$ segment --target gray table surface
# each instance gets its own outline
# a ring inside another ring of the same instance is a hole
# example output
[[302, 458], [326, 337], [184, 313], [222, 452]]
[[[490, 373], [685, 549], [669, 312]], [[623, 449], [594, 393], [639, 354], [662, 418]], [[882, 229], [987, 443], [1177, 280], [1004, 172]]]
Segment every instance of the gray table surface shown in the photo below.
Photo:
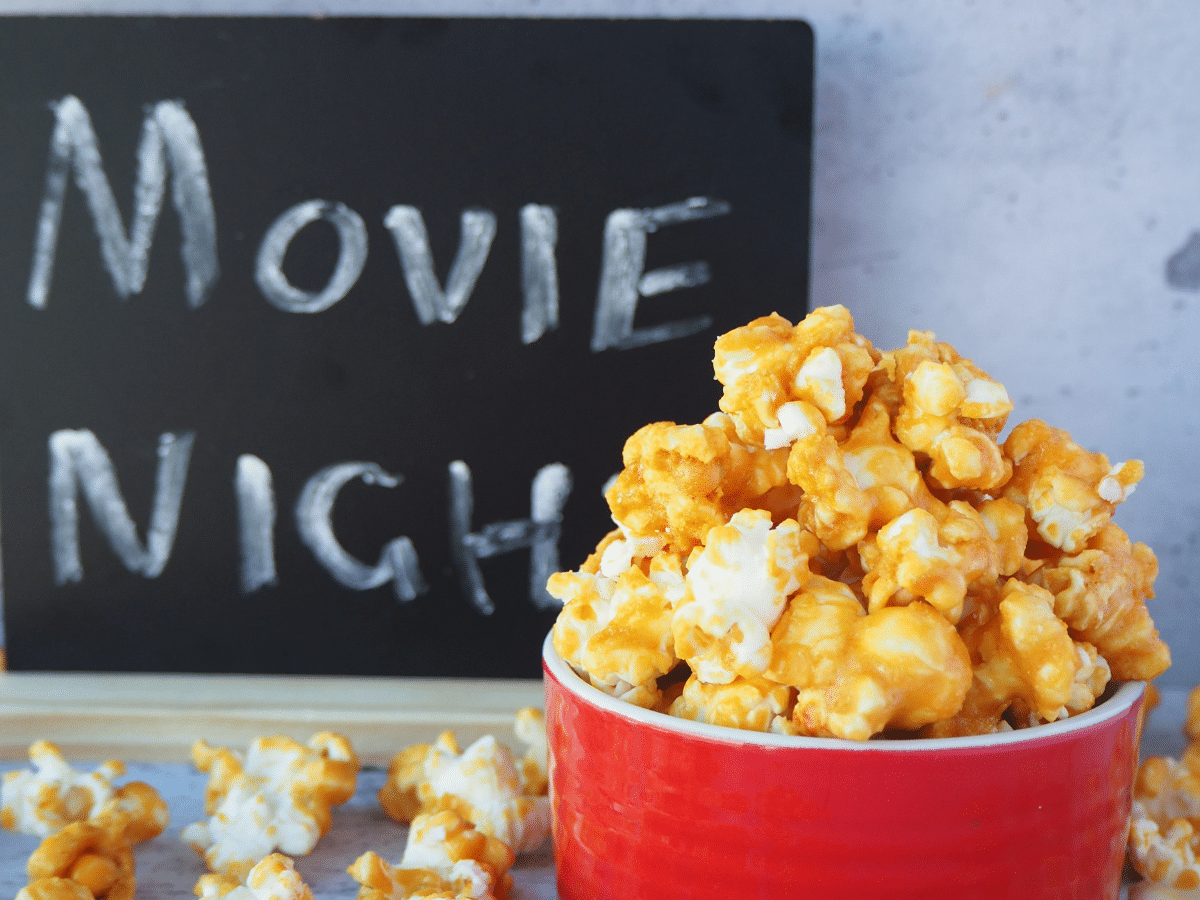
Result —
[[[371, 849], [393, 863], [401, 858], [408, 830], [385, 816], [375, 797], [387, 774], [378, 768], [366, 768], [360, 773], [356, 795], [347, 803], [334, 809], [332, 827], [311, 854], [296, 859], [297, 867], [318, 900], [355, 900], [359, 886], [345, 871], [359, 855]], [[204, 817], [203, 796], [207, 776], [186, 765], [129, 763], [125, 780], [143, 780], [154, 786], [168, 802], [172, 822], [161, 836], [137, 848], [138, 900], [192, 900], [195, 882], [207, 870], [199, 856], [178, 838], [181, 828]], [[1179, 755], [1186, 744], [1181, 731], [1187, 692], [1180, 690], [1165, 690], [1161, 704], [1148, 719], [1142, 742], [1142, 755]], [[552, 855], [549, 847], [519, 857], [512, 871], [515, 883], [514, 900], [557, 900]], [[36, 837], [0, 832], [0, 898], [12, 898], [26, 882], [25, 863], [40, 841]], [[27, 767], [19, 762], [0, 763], [0, 772]], [[93, 762], [71, 761], [78, 769], [92, 768]]]

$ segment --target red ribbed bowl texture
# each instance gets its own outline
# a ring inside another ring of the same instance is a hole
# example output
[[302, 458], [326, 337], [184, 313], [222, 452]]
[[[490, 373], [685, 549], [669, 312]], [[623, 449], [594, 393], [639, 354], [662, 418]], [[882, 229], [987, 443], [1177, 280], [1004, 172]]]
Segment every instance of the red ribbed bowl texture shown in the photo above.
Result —
[[810, 897], [826, 900], [967, 900], [1117, 900], [1138, 750], [1144, 683], [1126, 683], [1088, 713], [1037, 728], [972, 738], [860, 742], [759, 734], [699, 724], [632, 707], [588, 685], [558, 656], [547, 637], [544, 659], [554, 851], [560, 900], [739, 900]]

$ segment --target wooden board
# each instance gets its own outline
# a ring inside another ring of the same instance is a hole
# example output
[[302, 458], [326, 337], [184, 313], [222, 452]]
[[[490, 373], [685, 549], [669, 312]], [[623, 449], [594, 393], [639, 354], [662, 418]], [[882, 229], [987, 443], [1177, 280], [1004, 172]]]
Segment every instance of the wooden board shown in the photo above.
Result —
[[463, 746], [488, 733], [516, 747], [512, 731], [514, 712], [525, 706], [543, 707], [542, 681], [390, 678], [30, 673], [0, 673], [0, 760], [24, 760], [31, 742], [42, 738], [56, 743], [69, 759], [175, 762], [190, 762], [190, 746], [201, 737], [214, 745], [243, 748], [257, 735], [282, 733], [303, 741], [319, 730], [334, 730], [349, 738], [366, 765], [385, 765], [396, 752], [413, 743], [430, 741], [445, 729], [454, 730]]

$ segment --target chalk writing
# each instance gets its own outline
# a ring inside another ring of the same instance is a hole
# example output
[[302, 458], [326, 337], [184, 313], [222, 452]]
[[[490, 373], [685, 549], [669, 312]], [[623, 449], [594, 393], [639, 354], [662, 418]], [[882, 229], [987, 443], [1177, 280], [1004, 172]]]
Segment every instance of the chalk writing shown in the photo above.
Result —
[[529, 548], [531, 552], [529, 589], [531, 601], [541, 610], [559, 605], [544, 588], [548, 577], [559, 568], [558, 543], [561, 530], [563, 509], [572, 486], [571, 474], [566, 466], [556, 463], [543, 467], [536, 473], [531, 490], [531, 518], [489, 524], [477, 532], [472, 532], [473, 496], [471, 471], [465, 462], [458, 460], [449, 465], [451, 551], [463, 591], [481, 613], [492, 614], [495, 606], [487, 591], [479, 564], [480, 560], [519, 549]]
[[555, 251], [558, 235], [557, 216], [552, 207], [528, 204], [520, 210], [523, 312], [521, 325], [522, 341], [526, 345], [536, 342], [545, 332], [558, 326], [559, 299]]
[[181, 254], [186, 272], [186, 294], [190, 305], [197, 308], [205, 301], [218, 275], [215, 219], [203, 150], [195, 124], [180, 101], [162, 101], [150, 108], [145, 119], [138, 154], [138, 171], [131, 231], [127, 234], [102, 163], [98, 144], [88, 112], [76, 97], [68, 95], [52, 106], [57, 121], [51, 139], [45, 190], [38, 221], [31, 277], [26, 301], [37, 309], [46, 307], [56, 252], [69, 170], [73, 167], [77, 185], [86, 198], [103, 257], [118, 296], [124, 299], [140, 292], [144, 286], [154, 231], [163, 203], [168, 163], [173, 177], [173, 201], [181, 220], [182, 239]]
[[709, 280], [710, 274], [706, 263], [690, 263], [644, 272], [647, 235], [663, 226], [728, 214], [731, 210], [730, 203], [697, 196], [688, 200], [651, 209], [621, 209], [610, 213], [605, 224], [603, 257], [591, 349], [596, 352], [612, 348], [627, 349], [688, 336], [709, 328], [713, 322], [709, 315], [661, 324], [655, 327], [635, 329], [634, 322], [639, 296], [649, 296], [678, 288], [703, 284]]
[[[55, 117], [27, 300], [34, 308], [46, 308], [54, 267], [68, 175], [72, 168], [87, 202], [104, 260], [119, 298], [141, 293], [147, 276], [152, 239], [163, 203], [168, 173], [173, 177], [173, 202], [180, 216], [188, 302], [193, 309], [206, 301], [218, 276], [215, 215], [199, 131], [181, 101], [160, 101], [147, 110], [139, 150], [132, 226], [127, 233], [106, 174], [89, 113], [79, 99], [70, 95], [51, 105]], [[712, 316], [699, 316], [641, 328], [633, 327], [639, 299], [707, 283], [712, 276], [705, 260], [645, 271], [647, 235], [665, 226], [728, 214], [732, 207], [724, 200], [697, 197], [651, 209], [617, 209], [606, 218], [591, 351], [632, 348], [686, 337], [711, 327]], [[340, 202], [312, 199], [292, 206], [271, 223], [259, 245], [253, 278], [267, 302], [286, 313], [321, 313], [345, 298], [360, 277], [368, 256], [368, 232], [361, 215]], [[421, 324], [453, 324], [465, 308], [487, 261], [497, 229], [497, 216], [492, 210], [477, 208], [461, 212], [459, 245], [444, 286], [437, 279], [434, 258], [421, 211], [410, 205], [393, 205], [382, 218], [395, 244], [413, 307]], [[556, 257], [558, 214], [552, 207], [528, 203], [520, 209], [522, 318], [521, 341], [528, 346], [559, 325], [559, 293]], [[335, 267], [323, 289], [309, 292], [290, 284], [282, 268], [289, 248], [301, 230], [319, 220], [334, 226], [340, 246]]]
[[[181, 101], [161, 101], [147, 108], [139, 147], [132, 219], [127, 232], [107, 177], [89, 112], [70, 94], [52, 105], [54, 123], [27, 301], [37, 310], [47, 307], [69, 173], [86, 199], [104, 264], [120, 299], [143, 291], [153, 239], [169, 176], [181, 225], [186, 297], [193, 310], [207, 301], [217, 278], [216, 221], [199, 130]], [[59, 430], [49, 436], [50, 539], [57, 585], [82, 581], [78, 497], [82, 493], [98, 528], [125, 569], [146, 578], [157, 578], [167, 566], [175, 542], [194, 433], [161, 435], [153, 506], [143, 545], [120, 490], [115, 469], [105, 448], [90, 430]], [[634, 327], [639, 300], [700, 285], [712, 279], [708, 262], [701, 260], [645, 271], [647, 236], [660, 228], [729, 214], [730, 203], [703, 196], [652, 208], [614, 210], [605, 221], [590, 350], [627, 349], [685, 337], [709, 328], [713, 317], [705, 315], [642, 328]], [[286, 313], [317, 314], [346, 299], [360, 277], [368, 257], [368, 228], [358, 212], [335, 200], [311, 199], [292, 206], [271, 222], [259, 245], [252, 276], [266, 302]], [[531, 483], [529, 517], [491, 523], [474, 530], [472, 472], [463, 460], [449, 463], [449, 538], [452, 563], [465, 598], [481, 615], [495, 612], [479, 562], [509, 552], [529, 550], [529, 600], [541, 611], [558, 605], [545, 589], [546, 578], [560, 567], [558, 553], [564, 507], [572, 489], [572, 472], [560, 462], [541, 467]], [[354, 479], [390, 490], [404, 481], [371, 461], [330, 464], [307, 480], [295, 503], [294, 520], [301, 541], [338, 585], [357, 592], [390, 586], [398, 601], [408, 603], [429, 592], [413, 542], [405, 535], [387, 541], [374, 565], [356, 558], [343, 547], [333, 529], [333, 511], [342, 488]], [[497, 215], [489, 209], [469, 208], [461, 211], [459, 244], [444, 284], [440, 283], [423, 215], [415, 206], [399, 204], [389, 207], [381, 220], [393, 240], [412, 305], [420, 325], [454, 324], [464, 310], [486, 265], [497, 231]], [[240, 592], [245, 596], [280, 583], [275, 560], [276, 496], [270, 465], [255, 455], [237, 456], [233, 486], [237, 506]], [[521, 343], [533, 344], [560, 325], [560, 304], [557, 261], [559, 211], [531, 202], [520, 207]], [[337, 260], [324, 287], [304, 290], [291, 283], [283, 270], [290, 246], [303, 229], [320, 221], [332, 226], [338, 238]]]
[[236, 461], [235, 488], [238, 504], [240, 549], [241, 553], [241, 589], [243, 594], [250, 594], [264, 587], [276, 585], [278, 581], [274, 555], [274, 530], [277, 516], [272, 476], [269, 466], [255, 455], [243, 454]]
[[[115, 469], [106, 450], [93, 433], [87, 430], [61, 430], [49, 437], [51, 537], [57, 584], [82, 582], [77, 495], [82, 490], [96, 525], [127, 570], [150, 579], [163, 574], [174, 545], [194, 434], [163, 434], [159, 441], [157, 482], [146, 542], [142, 544], [121, 492]], [[451, 552], [465, 593], [478, 612], [489, 616], [494, 610], [478, 561], [518, 550], [530, 550], [529, 599], [540, 610], [559, 605], [545, 590], [546, 579], [560, 568], [558, 548], [564, 507], [573, 485], [569, 468], [557, 462], [540, 468], [531, 483], [530, 518], [492, 523], [472, 533], [473, 492], [470, 468], [460, 460], [449, 464]], [[295, 522], [301, 541], [337, 583], [353, 591], [368, 591], [390, 583], [399, 602], [411, 602], [428, 591], [413, 541], [403, 535], [386, 543], [375, 566], [359, 561], [342, 547], [333, 529], [333, 510], [342, 487], [354, 480], [391, 489], [404, 481], [372, 462], [337, 463], [320, 470], [307, 481], [295, 505]], [[274, 555], [276, 508], [272, 475], [267, 462], [245, 453], [237, 458], [234, 488], [238, 504], [242, 594], [278, 584]]]
[[383, 549], [378, 563], [372, 567], [354, 558], [339, 543], [333, 531], [332, 512], [339, 490], [350, 481], [358, 478], [368, 484], [391, 488], [398, 486], [402, 478], [387, 473], [374, 462], [346, 462], [325, 468], [312, 477], [305, 486], [296, 505], [295, 516], [301, 539], [338, 583], [352, 590], [361, 591], [379, 587], [391, 581], [397, 600], [410, 601], [428, 590], [420, 571], [416, 552], [410, 539], [404, 535], [388, 542]]
[[49, 437], [50, 470], [49, 489], [52, 552], [56, 583], [60, 585], [81, 581], [83, 574], [79, 546], [77, 494], [82, 491], [97, 526], [128, 570], [152, 578], [161, 574], [169, 558], [174, 542], [194, 434], [162, 434], [158, 448], [158, 469], [153, 505], [145, 545], [141, 543], [120, 491], [115, 471], [108, 454], [92, 432], [85, 430], [60, 430]]
[[[283, 311], [303, 313], [317, 313], [329, 308], [344, 298], [356, 282], [367, 259], [367, 233], [365, 224], [358, 214], [341, 203], [311, 200], [295, 205], [279, 217], [269, 228], [261, 244], [255, 267], [255, 278], [261, 292], [270, 303]], [[305, 291], [290, 284], [281, 269], [290, 243], [305, 226], [318, 221], [326, 221], [334, 227], [339, 239], [339, 253], [334, 270], [325, 286], [319, 291]]]
[[496, 215], [489, 210], [475, 209], [462, 211], [460, 244], [443, 290], [435, 274], [433, 257], [421, 211], [412, 206], [393, 206], [385, 216], [385, 225], [392, 233], [403, 268], [405, 280], [419, 320], [426, 325], [436, 322], [453, 323], [464, 308], [486, 261], [496, 230]]

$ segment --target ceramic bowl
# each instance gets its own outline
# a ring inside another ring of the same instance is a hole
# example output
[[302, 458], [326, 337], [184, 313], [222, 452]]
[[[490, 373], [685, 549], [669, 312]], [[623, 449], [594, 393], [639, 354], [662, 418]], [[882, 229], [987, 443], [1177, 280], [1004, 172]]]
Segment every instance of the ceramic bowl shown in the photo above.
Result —
[[1119, 684], [1093, 710], [1067, 720], [1026, 730], [968, 738], [858, 742], [752, 733], [687, 721], [631, 706], [588, 685], [562, 660], [547, 637], [543, 650], [553, 834], [559, 900], [625, 900], [790, 898], [920, 900], [1117, 900], [1138, 750], [1144, 683]]

